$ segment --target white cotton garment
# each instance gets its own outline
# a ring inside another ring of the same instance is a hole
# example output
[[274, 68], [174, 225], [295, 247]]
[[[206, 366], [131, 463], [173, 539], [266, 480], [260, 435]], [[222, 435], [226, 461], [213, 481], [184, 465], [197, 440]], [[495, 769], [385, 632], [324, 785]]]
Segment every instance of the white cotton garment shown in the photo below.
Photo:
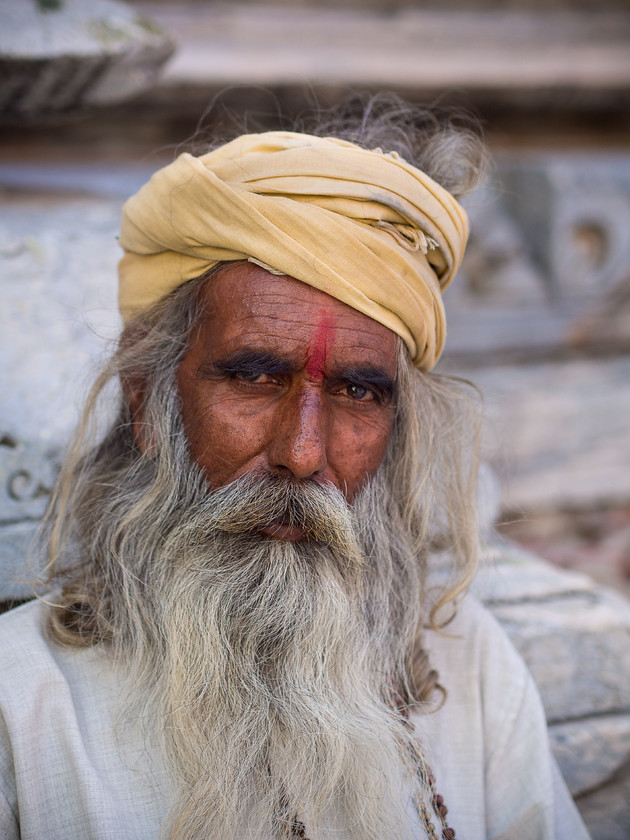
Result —
[[464, 601], [454, 621], [445, 628], [446, 636], [428, 632], [425, 642], [433, 666], [438, 669], [440, 682], [447, 691], [447, 700], [436, 714], [411, 716], [425, 749], [436, 779], [436, 787], [448, 806], [448, 823], [455, 829], [458, 840], [586, 840], [589, 836], [550, 751], [545, 718], [539, 694], [530, 673], [505, 633], [488, 611], [469, 595]]
[[[172, 797], [172, 785], [157, 751], [144, 743], [139, 726], [119, 723], [120, 679], [106, 654], [99, 650], [65, 649], [47, 641], [42, 631], [46, 605], [33, 601], [0, 617], [0, 838], [10, 840], [157, 840]], [[448, 805], [448, 824], [455, 829], [458, 840], [588, 840], [588, 835], [550, 754], [543, 711], [536, 688], [524, 664], [495, 620], [471, 598], [466, 598], [445, 636], [427, 632], [426, 645], [448, 695], [443, 707], [433, 713], [411, 715], [435, 773], [437, 790]]]

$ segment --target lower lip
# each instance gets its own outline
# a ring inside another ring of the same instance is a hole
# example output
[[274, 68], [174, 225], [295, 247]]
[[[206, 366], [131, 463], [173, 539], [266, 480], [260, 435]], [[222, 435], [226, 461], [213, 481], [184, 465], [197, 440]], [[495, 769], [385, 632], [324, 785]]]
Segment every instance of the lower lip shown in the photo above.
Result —
[[265, 535], [276, 539], [294, 542], [304, 539], [305, 535], [304, 530], [298, 527], [297, 527], [279, 523], [262, 528], [261, 532]]

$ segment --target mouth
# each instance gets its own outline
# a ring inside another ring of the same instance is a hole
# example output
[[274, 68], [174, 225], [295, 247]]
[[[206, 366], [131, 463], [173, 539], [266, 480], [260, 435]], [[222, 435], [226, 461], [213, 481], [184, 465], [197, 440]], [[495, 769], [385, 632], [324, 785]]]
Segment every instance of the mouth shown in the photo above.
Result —
[[278, 521], [262, 527], [259, 531], [266, 536], [276, 539], [292, 542], [296, 542], [304, 539], [306, 535], [304, 530], [298, 526], [290, 525], [282, 521]]

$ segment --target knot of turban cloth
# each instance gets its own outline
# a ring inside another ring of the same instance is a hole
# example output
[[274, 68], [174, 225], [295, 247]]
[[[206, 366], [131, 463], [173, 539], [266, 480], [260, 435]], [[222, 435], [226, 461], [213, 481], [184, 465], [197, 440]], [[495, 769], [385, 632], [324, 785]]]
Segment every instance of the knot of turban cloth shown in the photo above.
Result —
[[119, 266], [119, 305], [125, 323], [190, 279], [199, 277], [221, 261], [249, 260], [277, 273], [289, 275], [334, 297], [390, 328], [404, 340], [416, 365], [428, 371], [438, 359], [445, 339], [445, 319], [441, 293], [459, 267], [469, 231], [465, 211], [446, 190], [395, 154], [363, 149], [348, 141], [287, 132], [244, 135], [198, 158], [186, 153], [155, 174], [124, 206], [119, 242], [125, 252]]

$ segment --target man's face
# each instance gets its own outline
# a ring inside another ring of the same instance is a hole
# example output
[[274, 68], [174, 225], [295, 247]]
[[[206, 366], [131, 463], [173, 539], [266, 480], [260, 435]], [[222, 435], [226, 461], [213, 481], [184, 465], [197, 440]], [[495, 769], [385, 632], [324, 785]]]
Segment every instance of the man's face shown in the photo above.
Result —
[[[253, 264], [243, 262], [227, 264], [207, 285], [203, 293], [206, 313], [180, 366], [177, 377], [184, 426], [193, 459], [202, 467], [213, 489], [222, 487], [248, 471], [334, 483], [351, 502], [366, 479], [375, 473], [383, 459], [391, 433], [395, 410], [397, 339], [389, 329], [330, 296], [287, 276], [276, 276]], [[268, 535], [291, 540], [301, 538], [300, 530], [283, 524], [270, 527]]]

